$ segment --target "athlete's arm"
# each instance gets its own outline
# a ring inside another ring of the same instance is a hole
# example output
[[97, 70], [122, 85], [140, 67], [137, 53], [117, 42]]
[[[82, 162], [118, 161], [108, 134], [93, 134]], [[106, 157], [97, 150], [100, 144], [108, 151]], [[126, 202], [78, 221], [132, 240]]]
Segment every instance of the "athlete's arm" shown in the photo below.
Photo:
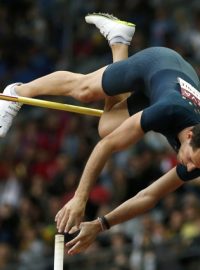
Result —
[[141, 191], [134, 197], [130, 199], [121, 205], [106, 216], [111, 226], [121, 223], [137, 216], [144, 213], [155, 206], [159, 200], [168, 194], [172, 192], [185, 183], [178, 176], [176, 172], [176, 168], [173, 168], [167, 173], [161, 177], [156, 181], [148, 187]]
[[[178, 188], [184, 183], [178, 176], [176, 172], [176, 168], [174, 168], [145, 189], [141, 191], [135, 196], [128, 200], [112, 211], [105, 216], [111, 226], [124, 222], [142, 214], [146, 212], [157, 204], [158, 201], [169, 193], [172, 192]], [[83, 251], [96, 239], [97, 235], [101, 232], [101, 228], [100, 224], [98, 220], [93, 220], [95, 221], [81, 223], [80, 227], [81, 229], [79, 235], [71, 241], [67, 243], [68, 253], [71, 254], [75, 254]]]
[[84, 213], [86, 202], [87, 204], [88, 197], [92, 187], [102, 170], [105, 164], [113, 152], [125, 149], [129, 146], [136, 143], [140, 139], [142, 138], [144, 134], [140, 124], [142, 111], [128, 118], [125, 122], [123, 122], [120, 126], [107, 136], [98, 143], [94, 149], [86, 165], [83, 173], [78, 187], [73, 198], [60, 210], [56, 216], [57, 227], [59, 232], [65, 231], [68, 232], [74, 225], [79, 226]]

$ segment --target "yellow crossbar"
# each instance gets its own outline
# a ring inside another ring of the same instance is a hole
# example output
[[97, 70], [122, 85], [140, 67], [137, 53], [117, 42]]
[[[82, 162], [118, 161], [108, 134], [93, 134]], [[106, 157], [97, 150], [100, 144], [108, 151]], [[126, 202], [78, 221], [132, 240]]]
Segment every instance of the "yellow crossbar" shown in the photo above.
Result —
[[11, 96], [0, 94], [0, 100], [3, 100], [17, 102], [22, 103], [28, 105], [36, 106], [41, 107], [52, 109], [60, 110], [65, 111], [82, 114], [100, 117], [102, 115], [103, 111], [101, 110], [84, 107], [66, 104], [55, 102], [50, 101], [24, 97], [18, 96]]

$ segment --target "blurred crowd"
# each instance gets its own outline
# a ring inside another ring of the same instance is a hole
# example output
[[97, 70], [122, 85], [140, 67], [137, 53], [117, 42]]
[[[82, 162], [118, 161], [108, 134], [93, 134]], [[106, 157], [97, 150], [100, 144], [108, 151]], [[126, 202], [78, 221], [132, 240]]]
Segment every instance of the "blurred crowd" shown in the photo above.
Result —
[[[158, 0], [86, 0], [0, 0], [0, 84], [2, 89], [8, 84], [14, 82], [27, 82], [56, 70], [68, 70], [85, 73], [96, 69], [111, 62], [112, 58], [107, 43], [94, 26], [87, 25], [83, 19], [86, 14], [92, 12], [107, 12], [136, 24], [136, 31], [130, 50], [130, 55], [149, 46], [166, 46], [176, 50], [189, 61], [200, 76], [200, 5], [198, 0], [168, 0], [164, 1]], [[53, 244], [56, 231], [54, 219], [56, 213], [73, 195], [90, 152], [99, 139], [97, 118], [52, 110], [23, 106], [6, 138], [0, 140], [0, 270], [15, 270], [51, 270], [53, 263]], [[116, 227], [101, 235], [85, 254], [72, 257], [65, 256], [65, 269], [91, 269], [132, 270], [164, 270], [170, 267], [174, 270], [187, 270], [198, 269], [200, 254], [199, 248], [200, 240], [200, 185], [198, 181], [193, 181], [162, 200], [156, 208], [142, 216]], [[175, 155], [163, 137], [149, 132], [140, 143], [128, 150], [114, 155], [108, 162], [91, 193], [86, 211], [86, 220], [90, 220], [109, 211], [144, 188], [177, 164]], [[53, 100], [69, 103], [80, 104], [68, 98], [54, 97]], [[94, 103], [86, 106], [102, 108], [102, 103]]]

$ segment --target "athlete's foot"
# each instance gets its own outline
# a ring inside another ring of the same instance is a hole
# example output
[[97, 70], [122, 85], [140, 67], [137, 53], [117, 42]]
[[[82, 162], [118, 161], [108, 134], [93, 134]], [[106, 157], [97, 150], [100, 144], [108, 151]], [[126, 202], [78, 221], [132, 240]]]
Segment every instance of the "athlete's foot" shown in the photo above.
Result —
[[[4, 137], [9, 129], [12, 123], [15, 116], [16, 116], [22, 105], [21, 103], [15, 102], [10, 101], [0, 100], [0, 137]], [[19, 85], [19, 83], [17, 83], [9, 85], [4, 89], [3, 94], [3, 95], [12, 96], [14, 95], [15, 91], [14, 89], [16, 85]], [[16, 94], [15, 95], [16, 97]]]
[[130, 43], [134, 34], [135, 30], [135, 25], [132, 23], [124, 21], [119, 20], [118, 18], [108, 14], [102, 13], [94, 13], [92, 14], [88, 14], [85, 18], [86, 22], [90, 24], [94, 24], [100, 31], [103, 36], [107, 39], [110, 45], [111, 45], [115, 43], [124, 43], [122, 44], [130, 45]]

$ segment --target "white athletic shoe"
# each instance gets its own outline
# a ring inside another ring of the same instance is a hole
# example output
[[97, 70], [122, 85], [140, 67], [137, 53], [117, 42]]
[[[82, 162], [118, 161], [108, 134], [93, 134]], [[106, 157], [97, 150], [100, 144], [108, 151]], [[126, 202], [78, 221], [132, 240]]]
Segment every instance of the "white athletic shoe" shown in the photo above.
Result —
[[94, 24], [100, 31], [103, 36], [107, 39], [110, 45], [111, 45], [116, 42], [114, 41], [117, 37], [121, 37], [122, 42], [119, 43], [128, 44], [129, 46], [135, 31], [135, 24], [128, 22], [120, 20], [112, 15], [107, 14], [103, 13], [91, 13], [93, 14], [88, 14], [85, 18], [86, 22], [90, 24]]
[[[0, 137], [4, 137], [9, 129], [11, 125], [14, 118], [20, 109], [22, 105], [21, 103], [15, 102], [10, 101], [0, 100]], [[12, 95], [12, 90], [15, 86], [21, 84], [19, 83], [13, 83], [15, 84], [8, 85], [4, 90], [2, 94], [10, 96]]]

